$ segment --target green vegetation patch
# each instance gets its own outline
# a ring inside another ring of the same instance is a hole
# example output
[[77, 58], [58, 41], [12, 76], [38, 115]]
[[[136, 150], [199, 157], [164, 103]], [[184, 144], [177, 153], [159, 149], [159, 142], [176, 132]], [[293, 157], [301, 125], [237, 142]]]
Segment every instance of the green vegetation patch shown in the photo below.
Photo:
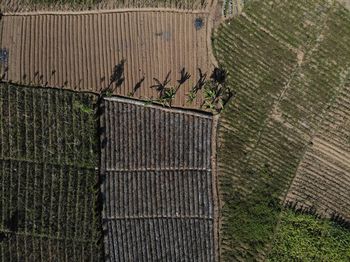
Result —
[[97, 208], [97, 194], [98, 174], [96, 168], [98, 164], [96, 120], [93, 108], [94, 99], [92, 95], [52, 89], [31, 88], [6, 84], [0, 84], [0, 198], [0, 261], [25, 261], [28, 257], [30, 261], [87, 261], [101, 261], [101, 221], [99, 212]]
[[222, 256], [225, 261], [248, 261], [265, 257], [269, 250], [275, 227], [278, 222], [281, 210], [281, 203], [294, 176], [299, 163], [314, 133], [322, 123], [323, 116], [343, 88], [350, 71], [350, 29], [348, 25], [350, 21], [350, 13], [336, 2], [321, 0], [303, 1], [299, 0], [277, 0], [273, 1], [253, 1], [246, 5], [244, 12], [241, 16], [225, 22], [213, 36], [214, 51], [220, 66], [228, 71], [227, 85], [237, 93], [232, 103], [228, 104], [221, 117], [219, 125], [219, 135], [220, 143], [218, 155], [220, 175], [220, 192], [223, 205], [221, 239]]
[[321, 261], [333, 262], [350, 261], [350, 231], [328, 220], [317, 219], [312, 215], [297, 213], [291, 210], [286, 210], [281, 213], [281, 220], [279, 225], [268, 261], [274, 261], [278, 262], [283, 261]]

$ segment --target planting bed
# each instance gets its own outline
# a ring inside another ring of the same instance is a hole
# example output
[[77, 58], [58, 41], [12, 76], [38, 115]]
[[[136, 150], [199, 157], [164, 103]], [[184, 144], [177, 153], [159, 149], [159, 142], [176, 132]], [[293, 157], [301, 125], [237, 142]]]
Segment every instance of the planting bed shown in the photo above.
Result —
[[96, 169], [98, 156], [97, 152], [96, 127], [92, 105], [94, 98], [90, 95], [50, 89], [34, 88], [4, 84], [0, 84], [0, 198], [0, 261], [101, 261], [101, 254], [102, 248], [98, 242], [101, 236], [101, 232], [99, 227], [100, 221], [96, 205], [97, 201], [96, 187], [98, 178], [98, 173]]
[[[278, 222], [283, 202], [298, 168], [300, 162], [308, 161], [309, 150], [317, 151], [325, 157], [325, 151], [330, 150], [334, 158], [348, 153], [349, 146], [344, 139], [349, 133], [349, 129], [343, 128], [335, 131], [337, 125], [346, 126], [349, 98], [345, 84], [349, 76], [350, 62], [350, 29], [347, 25], [350, 21], [350, 13], [336, 2], [319, 0], [305, 1], [279, 1], [253, 1], [245, 6], [245, 10], [242, 15], [222, 25], [214, 36], [214, 47], [218, 61], [229, 72], [228, 83], [237, 93], [236, 100], [227, 106], [219, 124], [219, 137], [221, 145], [219, 149], [220, 190], [223, 203], [222, 210], [222, 257], [228, 261], [236, 260], [243, 261], [254, 259], [261, 260], [265, 258], [269, 250], [274, 230]], [[333, 210], [337, 211], [348, 202], [347, 190], [349, 177], [347, 162], [343, 162], [341, 166], [334, 164], [325, 174], [323, 167], [315, 164], [309, 177], [304, 176], [301, 169], [300, 174], [303, 180], [294, 191], [311, 192], [313, 201], [335, 206]], [[325, 195], [314, 190], [317, 186], [340, 196]], [[327, 176], [328, 182], [316, 178], [319, 172]], [[325, 138], [327, 129], [334, 133], [334, 138]], [[347, 209], [341, 210], [349, 215]]]
[[322, 124], [310, 144], [299, 166], [295, 177], [286, 199], [286, 203], [293, 203], [297, 209], [311, 209], [324, 216], [332, 218], [341, 218], [350, 221], [350, 153], [350, 109], [349, 105], [350, 97], [350, 82], [348, 81], [341, 89], [333, 104], [325, 115]]
[[157, 78], [162, 82], [170, 71], [170, 85], [175, 86], [180, 78], [180, 72], [183, 67], [188, 71], [191, 77], [180, 89], [176, 96], [173, 105], [198, 108], [203, 100], [199, 95], [192, 104], [188, 104], [186, 95], [198, 79], [198, 67], [204, 72], [210, 73], [211, 67], [207, 37], [209, 33], [208, 12], [186, 13], [179, 11], [153, 11], [131, 10], [99, 13], [81, 14], [77, 13], [34, 15], [5, 15], [0, 23], [1, 30], [0, 47], [8, 49], [8, 72], [2, 72], [8, 81], [30, 85], [67, 88], [79, 91], [86, 91], [99, 92], [109, 85], [114, 66], [124, 59], [126, 60], [124, 73], [125, 81], [121, 87], [116, 88], [115, 93], [126, 96], [130, 94], [137, 83], [145, 76], [140, 88], [136, 93], [134, 97], [146, 99], [158, 96], [156, 90], [149, 87], [157, 83], [152, 78]]
[[104, 201], [103, 214], [103, 227], [106, 232], [105, 239], [105, 247], [106, 257], [112, 261], [217, 261], [216, 198], [216, 185], [212, 170], [211, 142], [212, 122], [211, 116], [188, 111], [170, 110], [161, 107], [146, 105], [142, 103], [118, 98], [108, 98], [103, 101], [102, 105], [104, 112], [101, 118], [101, 143], [102, 147], [101, 162], [101, 173], [103, 177], [102, 192]]

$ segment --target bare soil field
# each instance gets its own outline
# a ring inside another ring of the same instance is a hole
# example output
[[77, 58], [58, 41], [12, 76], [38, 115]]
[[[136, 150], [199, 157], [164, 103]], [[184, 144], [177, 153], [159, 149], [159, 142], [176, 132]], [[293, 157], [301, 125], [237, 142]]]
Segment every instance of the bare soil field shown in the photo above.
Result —
[[106, 257], [113, 261], [217, 261], [217, 244], [215, 215], [216, 198], [215, 194], [216, 182], [212, 173], [212, 148], [211, 141], [213, 121], [211, 115], [181, 110], [169, 110], [159, 106], [146, 106], [142, 103], [126, 99], [114, 98], [108, 98], [101, 103], [104, 111], [100, 121], [102, 130], [101, 139], [102, 150], [101, 155], [101, 172], [103, 179], [101, 191], [104, 197], [103, 218], [105, 232], [105, 247]]
[[291, 186], [286, 199], [286, 203], [292, 202], [297, 209], [311, 209], [319, 214], [330, 218], [335, 216], [350, 221], [350, 142], [350, 112], [349, 108], [350, 94], [350, 85], [346, 85], [341, 91], [333, 106], [329, 110], [319, 130], [315, 136], [306, 152]]
[[201, 9], [201, 10], [208, 9], [213, 5], [214, 0], [169, 0], [165, 1], [159, 0], [154, 1], [148, 0], [77, 0], [2, 0], [0, 4], [0, 10], [5, 13], [37, 11], [53, 11], [86, 10], [109, 10], [123, 8], [173, 8], [190, 10]]
[[174, 101], [174, 105], [197, 107], [202, 103], [200, 95], [191, 105], [187, 104], [186, 94], [198, 79], [198, 68], [205, 72], [211, 71], [210, 58], [207, 36], [210, 32], [207, 12], [188, 13], [179, 11], [145, 11], [133, 10], [129, 11], [79, 14], [75, 13], [64, 14], [18, 15], [5, 15], [1, 22], [0, 48], [7, 51], [7, 63], [3, 63], [1, 75], [8, 81], [23, 84], [65, 88], [80, 91], [86, 91], [99, 92], [108, 86], [113, 69], [122, 59], [126, 60], [124, 73], [125, 80], [122, 86], [116, 89], [115, 94], [128, 95], [140, 80], [145, 77], [140, 89], [135, 93], [135, 97], [145, 99], [158, 96], [156, 90], [149, 87], [155, 84], [153, 77], [163, 81], [170, 71], [170, 85], [175, 85], [180, 77], [180, 71], [184, 67], [192, 77], [180, 89]]

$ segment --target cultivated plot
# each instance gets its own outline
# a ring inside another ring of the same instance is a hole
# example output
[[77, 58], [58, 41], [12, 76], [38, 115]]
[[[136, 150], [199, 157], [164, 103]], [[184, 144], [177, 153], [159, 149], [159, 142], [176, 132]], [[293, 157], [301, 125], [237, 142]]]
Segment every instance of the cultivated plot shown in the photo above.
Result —
[[180, 77], [180, 71], [184, 68], [188, 71], [191, 77], [180, 89], [175, 98], [173, 106], [199, 107], [203, 101], [199, 95], [192, 104], [188, 104], [186, 95], [198, 79], [198, 67], [204, 72], [209, 72], [211, 68], [207, 37], [209, 33], [208, 18], [208, 13], [190, 13], [178, 11], [147, 11], [133, 10], [129, 11], [82, 14], [73, 13], [62, 15], [57, 14], [35, 15], [5, 15], [0, 24], [1, 30], [0, 49], [6, 52], [6, 57], [0, 61], [0, 73], [5, 80], [23, 84], [66, 88], [81, 91], [99, 92], [109, 85], [114, 66], [124, 59], [126, 60], [124, 74], [125, 80], [121, 87], [116, 88], [115, 94], [124, 95], [129, 95], [137, 84], [142, 83], [139, 89], [134, 96], [140, 98], [146, 99], [158, 97], [157, 90], [149, 88], [156, 83], [153, 78], [163, 81], [169, 72], [171, 81], [169, 85], [176, 85]]
[[184, 111], [172, 111], [156, 106], [146, 106], [141, 103], [119, 98], [110, 98], [103, 101], [102, 106], [104, 110], [101, 120], [101, 138], [102, 152], [101, 157], [102, 193], [104, 197], [103, 218], [103, 226], [106, 232], [105, 239], [105, 247], [106, 257], [113, 261], [217, 261], [217, 243], [216, 216], [214, 209], [216, 204], [215, 181], [212, 170], [211, 142], [212, 122], [212, 116]]
[[96, 125], [92, 108], [93, 98], [89, 95], [50, 89], [33, 88], [4, 84], [0, 84], [0, 261], [101, 261], [102, 255], [102, 247], [99, 241], [102, 236], [100, 225], [100, 217], [97, 211], [97, 194], [95, 189], [98, 179], [96, 168], [98, 160], [97, 148]]
[[[336, 131], [338, 125], [343, 127], [347, 122], [349, 97], [346, 93], [344, 85], [348, 81], [350, 65], [350, 27], [350, 13], [335, 1], [314, 0], [310, 1], [275, 1], [252, 1], [246, 5], [243, 13], [238, 17], [222, 25], [219, 29], [214, 44], [218, 61], [229, 72], [228, 83], [237, 93], [235, 100], [225, 108], [219, 126], [220, 145], [218, 163], [219, 167], [221, 193], [223, 204], [222, 243], [223, 257], [227, 260], [244, 261], [264, 258], [268, 251], [284, 200], [299, 166], [301, 183], [296, 181], [292, 192], [299, 193], [307, 200], [313, 199], [307, 207], [320, 201], [320, 206], [334, 204], [334, 212], [348, 203], [348, 186], [349, 176], [346, 157], [350, 146], [346, 139], [348, 132], [343, 128]], [[305, 164], [311, 162], [310, 155], [321, 160], [309, 166], [311, 177], [302, 171]], [[327, 177], [327, 181], [318, 178], [317, 176]], [[324, 162], [325, 158], [332, 161], [337, 163]], [[348, 212], [348, 208], [343, 208], [342, 212]], [[319, 192], [324, 188], [325, 194]], [[333, 188], [336, 184], [338, 189]]]
[[329, 218], [341, 218], [350, 221], [350, 154], [350, 112], [349, 108], [350, 94], [350, 86], [348, 81], [341, 89], [337, 98], [324, 117], [322, 125], [311, 142], [301, 162], [286, 199], [286, 203], [293, 203], [292, 205], [299, 209], [313, 210], [315, 212]]

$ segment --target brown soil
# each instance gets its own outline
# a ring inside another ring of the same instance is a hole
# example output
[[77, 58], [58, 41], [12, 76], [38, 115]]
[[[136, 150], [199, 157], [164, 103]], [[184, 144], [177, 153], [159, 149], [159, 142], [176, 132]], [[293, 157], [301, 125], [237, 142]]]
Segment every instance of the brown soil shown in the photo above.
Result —
[[[176, 85], [180, 71], [183, 67], [193, 76], [181, 88], [176, 97], [173, 105], [187, 107], [198, 107], [202, 102], [201, 96], [190, 106], [186, 101], [186, 95], [197, 79], [197, 67], [209, 73], [212, 67], [212, 58], [209, 39], [211, 31], [208, 12], [197, 12], [193, 13], [178, 11], [172, 11], [166, 12], [158, 10], [150, 11], [130, 10], [128, 11], [106, 12], [98, 13], [94, 12], [58, 14], [50, 13], [45, 14], [5, 15], [1, 22], [4, 28], [2, 43], [0, 48], [9, 48], [9, 65], [8, 80], [16, 83], [55, 87], [59, 87], [83, 91], [99, 92], [107, 86], [114, 66], [122, 59], [126, 59], [125, 76], [125, 82], [115, 93], [121, 95], [128, 95], [139, 80], [145, 75], [145, 80], [140, 89], [136, 92], [135, 97], [145, 99], [157, 97], [157, 92], [149, 87], [155, 83], [154, 77], [162, 81], [170, 70], [171, 85]], [[195, 26], [195, 18], [201, 18], [204, 22], [203, 27], [197, 30]]]

